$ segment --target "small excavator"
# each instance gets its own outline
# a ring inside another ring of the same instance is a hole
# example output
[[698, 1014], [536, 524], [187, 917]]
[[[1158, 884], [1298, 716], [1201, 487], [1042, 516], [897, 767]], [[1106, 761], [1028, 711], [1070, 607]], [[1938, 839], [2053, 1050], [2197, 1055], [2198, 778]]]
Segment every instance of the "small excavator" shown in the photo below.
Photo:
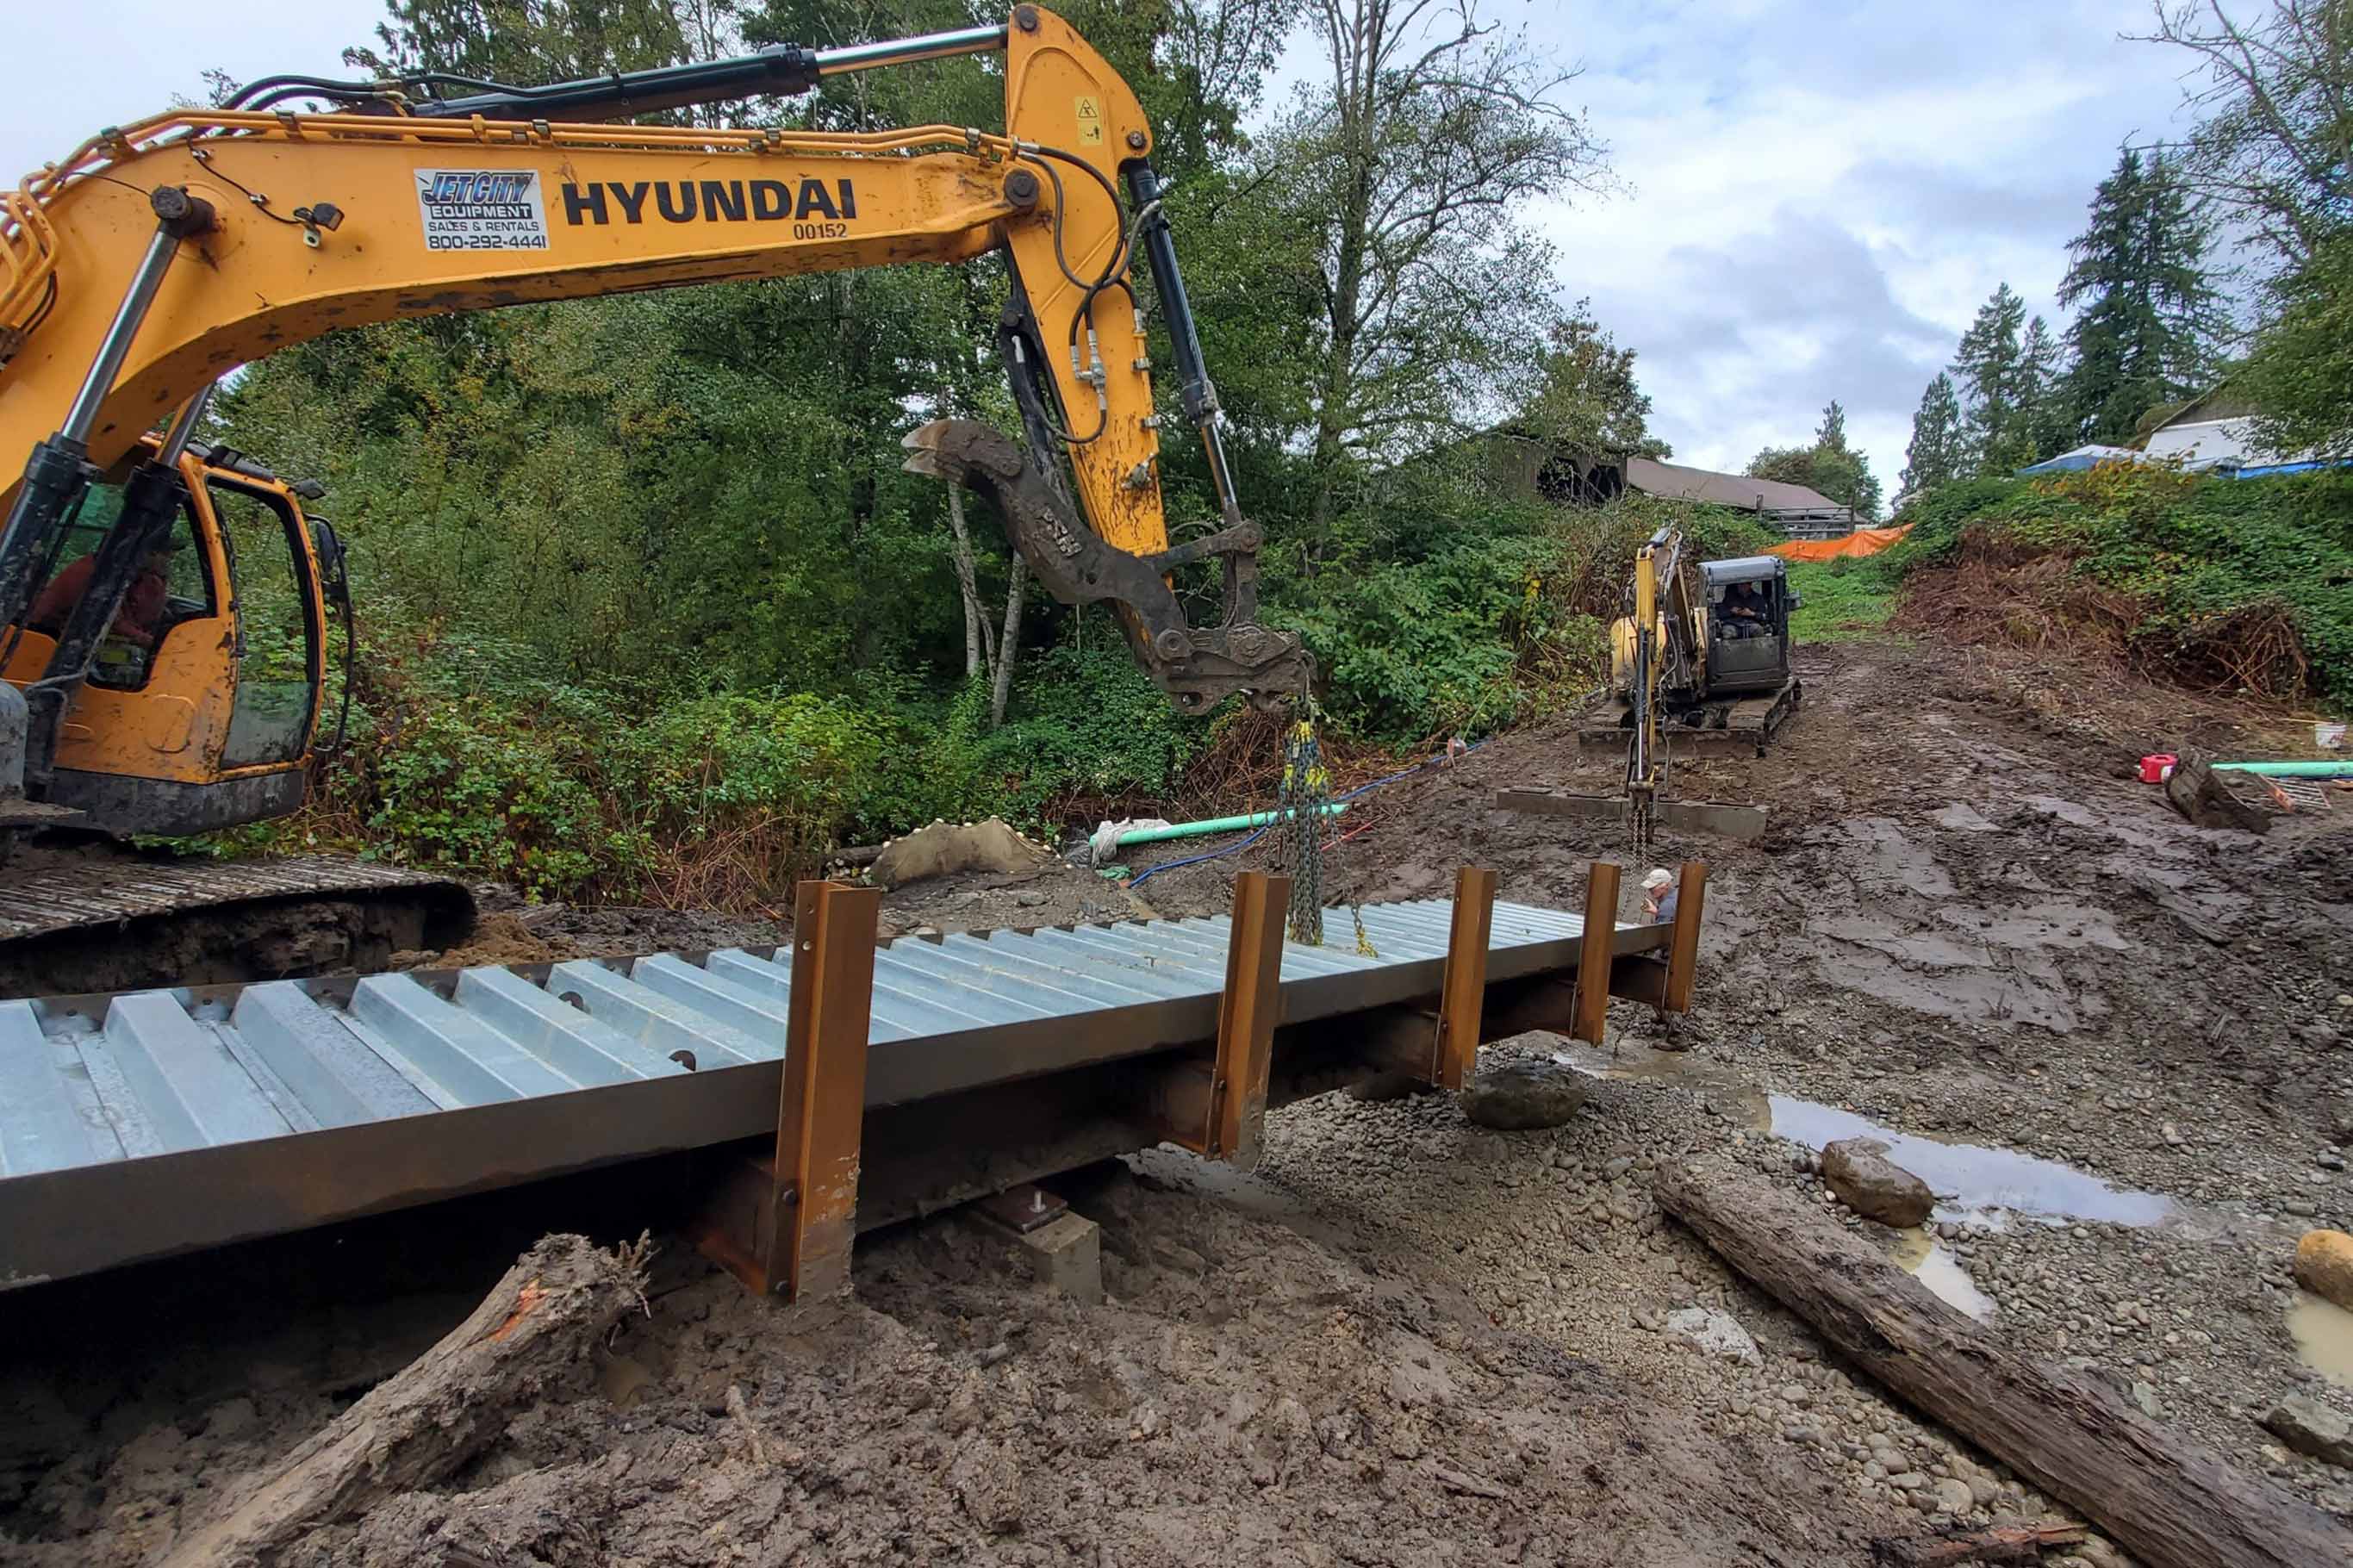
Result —
[[[100, 134], [0, 199], [0, 450], [26, 453], [23, 478], [0, 485], [0, 848], [25, 834], [64, 827], [120, 838], [185, 835], [274, 817], [299, 808], [319, 742], [330, 612], [349, 610], [334, 531], [302, 510], [317, 490], [195, 439], [211, 387], [237, 366], [343, 326], [637, 289], [1002, 255], [1012, 284], [996, 337], [1022, 425], [1018, 437], [969, 420], [935, 419], [907, 437], [906, 468], [966, 486], [994, 503], [1011, 545], [1059, 600], [1112, 606], [1143, 669], [1188, 714], [1238, 692], [1266, 707], [1308, 690], [1314, 666], [1297, 638], [1257, 620], [1258, 527], [1240, 510], [1139, 102], [1126, 82], [1059, 16], [1024, 3], [1001, 25], [830, 49], [782, 46], [732, 58], [523, 88], [428, 73], [386, 82], [272, 76], [248, 85], [217, 110], [179, 110]], [[173, 865], [33, 850], [0, 874], [0, 995], [21, 968], [53, 991], [119, 985], [139, 946], [183, 984], [297, 973], [455, 941], [471, 921], [471, 897], [447, 879], [337, 859]], [[1003, 57], [1004, 130], [932, 125], [857, 133], [627, 122], [632, 117], [754, 96], [802, 94], [842, 72], [988, 52]], [[1172, 545], [1166, 525], [1145, 311], [1129, 273], [1140, 250], [1167, 334], [1182, 416], [1201, 444], [1221, 520], [1203, 535]], [[1214, 626], [1189, 625], [1171, 576], [1212, 561], [1222, 574], [1222, 613]]]
[[1627, 821], [1637, 858], [1646, 853], [1660, 825], [1748, 838], [1763, 836], [1767, 819], [1761, 807], [1662, 799], [1672, 753], [1757, 755], [1799, 707], [1803, 686], [1791, 669], [1789, 616], [1802, 600], [1788, 585], [1785, 562], [1768, 555], [1691, 563], [1682, 532], [1670, 524], [1639, 548], [1625, 595], [1625, 614], [1611, 626], [1611, 672], [1608, 700], [1590, 711], [1577, 731], [1578, 750], [1617, 748], [1626, 756], [1623, 794], [1604, 798], [1547, 790], [1506, 789], [1498, 798], [1504, 808], [1574, 816], [1620, 816]]
[[[1680, 530], [1664, 526], [1638, 551], [1629, 592], [1629, 614], [1612, 625], [1612, 698], [1579, 732], [1580, 746], [1595, 742], [1625, 746], [1627, 799], [1638, 852], [1648, 848], [1671, 751], [1761, 753], [1767, 742], [1797, 709], [1803, 689], [1790, 667], [1789, 614], [1801, 601], [1788, 584], [1785, 562], [1768, 555], [1699, 563], [1688, 563]], [[1754, 809], [1708, 805], [1703, 814], [1667, 812], [1670, 824], [1723, 828], [1727, 815]]]

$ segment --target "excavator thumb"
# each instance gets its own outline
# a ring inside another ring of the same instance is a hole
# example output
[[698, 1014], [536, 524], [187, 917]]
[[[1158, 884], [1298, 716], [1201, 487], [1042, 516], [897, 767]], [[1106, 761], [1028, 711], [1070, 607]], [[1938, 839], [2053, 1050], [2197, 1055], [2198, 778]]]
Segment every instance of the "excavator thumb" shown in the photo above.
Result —
[[[1014, 439], [984, 424], [940, 418], [905, 437], [906, 469], [963, 485], [994, 504], [1011, 545], [1057, 599], [1070, 605], [1108, 600], [1119, 609], [1141, 664], [1180, 710], [1198, 714], [1229, 694], [1245, 691], [1262, 709], [1309, 692], [1315, 667], [1296, 635], [1261, 626], [1256, 618], [1256, 553], [1263, 536], [1255, 523], [1239, 522], [1154, 555], [1141, 556], [1119, 550], [1082, 525], [1070, 502]], [[1193, 628], [1166, 579], [1170, 571], [1216, 555], [1224, 564], [1224, 619], [1216, 627]]]

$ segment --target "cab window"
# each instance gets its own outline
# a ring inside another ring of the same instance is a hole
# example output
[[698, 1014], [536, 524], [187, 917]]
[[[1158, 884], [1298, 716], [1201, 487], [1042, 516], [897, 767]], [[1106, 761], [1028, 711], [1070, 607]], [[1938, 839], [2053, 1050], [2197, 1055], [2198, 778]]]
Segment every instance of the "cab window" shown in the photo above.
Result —
[[[181, 623], [215, 615], [217, 599], [200, 550], [190, 501], [184, 496], [167, 536], [167, 548], [150, 555], [134, 577], [117, 617], [98, 648], [89, 679], [91, 686], [135, 691], [146, 686], [156, 654]], [[52, 572], [32, 603], [25, 622], [30, 630], [57, 637], [86, 591], [99, 545], [117, 521], [124, 500], [124, 488], [118, 483], [90, 486], [65, 526]]]
[[208, 482], [209, 498], [221, 527], [231, 574], [230, 600], [237, 622], [236, 693], [221, 765], [231, 768], [300, 760], [311, 729], [321, 654], [314, 639], [313, 584], [304, 563], [299, 523], [292, 510], [270, 492], [248, 489], [216, 479]]

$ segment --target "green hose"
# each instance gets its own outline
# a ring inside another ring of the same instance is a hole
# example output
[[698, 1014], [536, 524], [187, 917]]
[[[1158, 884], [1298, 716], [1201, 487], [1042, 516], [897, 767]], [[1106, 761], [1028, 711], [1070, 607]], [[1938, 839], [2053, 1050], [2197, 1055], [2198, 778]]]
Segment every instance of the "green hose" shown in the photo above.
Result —
[[[1136, 829], [1119, 835], [1113, 842], [1116, 847], [1141, 845], [1261, 826], [1285, 814], [1269, 811], [1208, 819], [1153, 829]], [[1338, 816], [1347, 809], [1346, 803], [1332, 803], [1321, 808], [1321, 815]]]
[[2353, 777], [2353, 759], [2339, 761], [2242, 762], [2211, 763], [2213, 769], [2242, 772], [2263, 776], [2321, 778]]

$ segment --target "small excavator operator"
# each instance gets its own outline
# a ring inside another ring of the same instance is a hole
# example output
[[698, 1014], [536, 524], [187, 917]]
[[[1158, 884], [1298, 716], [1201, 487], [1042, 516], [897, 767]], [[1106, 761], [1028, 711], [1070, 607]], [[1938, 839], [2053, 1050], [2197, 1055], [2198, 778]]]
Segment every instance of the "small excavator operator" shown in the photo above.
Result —
[[1749, 638], [1772, 635], [1770, 605], [1765, 596], [1751, 583], [1736, 583], [1728, 589], [1718, 607], [1719, 630], [1721, 635], [1736, 638]]

